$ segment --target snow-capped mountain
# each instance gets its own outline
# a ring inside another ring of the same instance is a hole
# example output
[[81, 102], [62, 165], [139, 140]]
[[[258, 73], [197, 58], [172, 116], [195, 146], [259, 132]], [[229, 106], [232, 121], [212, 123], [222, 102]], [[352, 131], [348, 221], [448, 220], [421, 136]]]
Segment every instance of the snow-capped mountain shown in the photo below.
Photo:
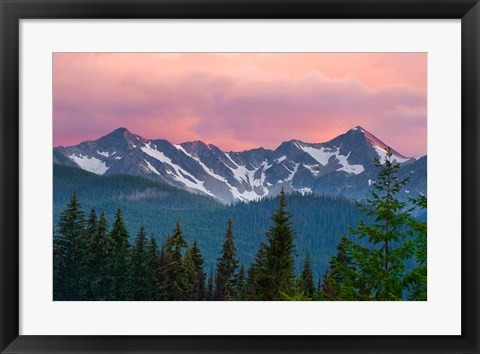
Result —
[[[379, 170], [374, 165], [374, 158], [383, 159], [386, 153], [387, 145], [364, 129], [358, 126], [330, 141], [323, 143], [308, 143], [297, 140], [285, 141], [275, 151], [261, 148], [238, 152], [224, 152], [214, 145], [198, 141], [173, 144], [166, 140], [147, 140], [121, 127], [95, 141], [87, 141], [71, 147], [54, 147], [53, 152], [54, 163], [77, 167], [101, 175], [125, 174], [142, 176], [157, 181], [161, 181], [195, 193], [208, 195], [224, 203], [231, 203], [237, 201], [249, 201], [278, 194], [282, 187], [287, 191], [333, 195], [342, 195], [353, 198], [362, 199], [368, 196]], [[426, 194], [426, 156], [417, 159], [406, 157], [392, 149], [393, 157], [400, 165], [399, 176], [409, 176], [410, 180], [403, 193], [405, 197]]]

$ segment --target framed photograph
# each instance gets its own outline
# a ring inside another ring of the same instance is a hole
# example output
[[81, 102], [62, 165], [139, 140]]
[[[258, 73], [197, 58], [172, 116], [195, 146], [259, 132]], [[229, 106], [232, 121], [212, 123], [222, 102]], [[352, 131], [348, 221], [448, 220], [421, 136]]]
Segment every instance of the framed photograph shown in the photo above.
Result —
[[350, 353], [361, 352], [418, 353], [425, 352], [478, 353], [478, 274], [479, 30], [480, 6], [476, 0], [383, 1], [261, 1], [251, 2], [221, 1], [17, 1], [1, 0], [1, 78], [1, 312], [0, 349], [1, 353], [100, 352], [169, 352], [256, 353], [267, 352]]

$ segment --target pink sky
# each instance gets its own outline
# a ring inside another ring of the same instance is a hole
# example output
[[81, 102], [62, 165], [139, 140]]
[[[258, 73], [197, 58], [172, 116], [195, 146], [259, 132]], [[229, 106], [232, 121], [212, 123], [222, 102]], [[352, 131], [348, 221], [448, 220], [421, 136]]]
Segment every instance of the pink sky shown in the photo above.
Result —
[[416, 157], [427, 153], [427, 55], [423, 53], [200, 53], [55, 53], [53, 59], [53, 111], [54, 145], [74, 145], [86, 140], [94, 140], [119, 127], [126, 127], [131, 131], [146, 138], [163, 138], [175, 143], [198, 140], [216, 145], [226, 151], [239, 151], [256, 147], [275, 148], [283, 141], [298, 139], [308, 142], [325, 142], [355, 126], [360, 125], [404, 155]]

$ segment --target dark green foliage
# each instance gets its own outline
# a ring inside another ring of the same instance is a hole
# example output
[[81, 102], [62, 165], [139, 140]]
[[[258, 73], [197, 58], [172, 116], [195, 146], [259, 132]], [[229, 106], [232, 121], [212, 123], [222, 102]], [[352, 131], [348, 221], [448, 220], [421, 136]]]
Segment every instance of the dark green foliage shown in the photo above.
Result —
[[235, 282], [235, 293], [232, 300], [243, 301], [247, 300], [247, 293], [248, 289], [246, 276], [245, 273], [244, 267], [242, 264], [237, 275]]
[[60, 215], [57, 232], [54, 239], [54, 261], [53, 259], [54, 273], [53, 286], [54, 300], [60, 300], [81, 299], [84, 295], [84, 276], [86, 261], [86, 243], [87, 239], [85, 231], [85, 215], [74, 191], [66, 208]]
[[145, 228], [142, 226], [139, 231], [135, 240], [135, 242], [132, 248], [131, 262], [132, 274], [132, 292], [133, 300], [138, 301], [148, 299], [150, 294], [151, 280], [151, 272], [153, 271], [150, 267], [150, 261], [147, 256], [147, 236]]
[[146, 254], [147, 273], [148, 291], [146, 292], [146, 296], [144, 300], [152, 301], [157, 300], [157, 286], [158, 276], [161, 264], [161, 254], [154, 236], [152, 236], [148, 242]]
[[214, 275], [210, 272], [207, 283], [206, 300], [209, 301], [213, 301], [214, 299]]
[[113, 275], [113, 241], [110, 236], [108, 230], [108, 224], [103, 210], [100, 214], [96, 231], [91, 237], [88, 247], [88, 255], [87, 259], [88, 269], [87, 271], [89, 283], [88, 290], [88, 299], [93, 300], [115, 300], [115, 281]]
[[183, 250], [188, 246], [184, 238], [180, 223], [177, 221], [173, 234], [167, 238], [165, 249], [165, 263], [161, 270], [163, 282], [160, 286], [160, 299], [170, 301], [179, 300], [188, 300], [191, 287], [188, 283], [183, 258]]
[[206, 274], [204, 270], [204, 260], [198, 245], [196, 239], [188, 250], [185, 256], [185, 262], [187, 275], [188, 279], [188, 283], [191, 289], [190, 292], [190, 299], [200, 301], [206, 300]]
[[[406, 289], [406, 263], [413, 253], [413, 240], [407, 236], [414, 235], [414, 231], [408, 231], [408, 227], [411, 222], [413, 209], [408, 207], [406, 202], [399, 201], [396, 197], [408, 179], [399, 180], [397, 176], [399, 165], [392, 162], [392, 153], [388, 150], [383, 166], [378, 159], [374, 163], [381, 169], [371, 198], [367, 200], [365, 205], [358, 204], [359, 209], [372, 220], [367, 224], [364, 220], [360, 220], [357, 227], [351, 229], [352, 234], [368, 242], [367, 247], [350, 239], [343, 238], [336, 257], [331, 258], [330, 272], [326, 274], [324, 295], [340, 300], [370, 300], [383, 301], [402, 300]], [[419, 277], [412, 276], [411, 284], [414, 288]]]
[[[406, 275], [405, 280], [409, 293], [408, 300], [427, 301], [427, 221], [418, 221], [417, 219], [411, 218], [409, 224], [412, 230], [412, 234], [415, 235], [412, 244], [416, 265], [414, 269]], [[426, 211], [427, 205], [427, 198], [424, 196], [420, 196], [419, 198], [410, 200], [418, 207]]]
[[156, 276], [157, 280], [155, 285], [156, 295], [156, 300], [162, 300], [162, 289], [164, 288], [166, 280], [165, 270], [166, 262], [166, 243], [163, 243], [161, 247], [158, 260], [158, 264], [155, 270], [156, 272]]
[[282, 300], [285, 295], [293, 294], [294, 288], [294, 253], [295, 249], [294, 240], [294, 232], [291, 224], [291, 220], [292, 215], [286, 211], [287, 202], [284, 190], [280, 192], [279, 206], [276, 211], [271, 217], [274, 223], [266, 234], [267, 242], [265, 245], [265, 257], [264, 264], [257, 276], [258, 280], [259, 292], [262, 296], [262, 300]]
[[364, 284], [359, 283], [359, 277], [356, 276], [356, 269], [354, 264], [352, 255], [350, 254], [352, 246], [352, 242], [345, 236], [343, 236], [340, 243], [337, 246], [337, 254], [331, 258], [329, 267], [324, 276], [320, 294], [321, 299], [326, 300], [348, 300], [350, 301], [359, 300], [364, 292]]
[[311, 258], [309, 252], [306, 253], [305, 259], [303, 268], [299, 278], [301, 292], [306, 298], [313, 299], [315, 295], [315, 287], [313, 278], [313, 274]]
[[[98, 219], [96, 211], [94, 208], [92, 208], [89, 214], [89, 215], [86, 226], [86, 233], [88, 238], [89, 238], [94, 235], [97, 230], [98, 226]], [[89, 242], [91, 241], [87, 241], [87, 243]]]
[[122, 217], [121, 209], [116, 209], [115, 218], [110, 235], [113, 243], [113, 275], [115, 282], [115, 291], [117, 300], [130, 300], [132, 296], [132, 286], [131, 282], [132, 276], [132, 270], [130, 260], [130, 251], [129, 234]]
[[229, 218], [227, 222], [227, 229], [225, 235], [225, 240], [222, 249], [221, 256], [217, 261], [217, 271], [215, 280], [215, 299], [220, 301], [232, 299], [236, 292], [236, 272], [239, 263], [236, 257], [235, 237], [234, 236], [232, 226], [232, 220]]
[[264, 274], [266, 267], [266, 245], [263, 243], [261, 243], [259, 249], [256, 254], [254, 261], [250, 266], [248, 270], [247, 285], [248, 290], [247, 295], [248, 300], [262, 300], [265, 296], [264, 290], [268, 285], [266, 282], [266, 278]]

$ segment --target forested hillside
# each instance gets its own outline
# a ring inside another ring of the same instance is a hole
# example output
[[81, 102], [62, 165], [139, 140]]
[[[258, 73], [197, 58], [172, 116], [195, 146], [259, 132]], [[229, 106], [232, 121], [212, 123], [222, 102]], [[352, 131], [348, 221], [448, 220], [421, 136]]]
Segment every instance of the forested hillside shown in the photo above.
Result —
[[[213, 269], [223, 241], [227, 219], [231, 217], [235, 236], [239, 262], [247, 266], [252, 262], [260, 242], [265, 241], [265, 233], [271, 224], [270, 215], [278, 204], [278, 198], [270, 198], [248, 203], [239, 203], [232, 206], [225, 206], [208, 197], [192, 194], [165, 184], [150, 181], [144, 178], [124, 175], [110, 176], [100, 176], [75, 168], [54, 164], [54, 224], [57, 225], [60, 212], [65, 208], [74, 190], [83, 208], [87, 213], [92, 207], [98, 211], [105, 210], [106, 219], [111, 224], [117, 208], [121, 208], [131, 242], [141, 226], [144, 226], [149, 236], [153, 235], [161, 245], [172, 232], [177, 220], [181, 223], [186, 240], [190, 243], [196, 238], [205, 258], [205, 265], [207, 272]], [[292, 223], [295, 234], [296, 253], [295, 262], [297, 271], [301, 265], [307, 250], [310, 252], [314, 274], [316, 279], [324, 273], [330, 258], [336, 251], [336, 246], [349, 227], [357, 224], [361, 214], [352, 202], [342, 197], [325, 197], [295, 193], [288, 195], [289, 211], [293, 214]]]

